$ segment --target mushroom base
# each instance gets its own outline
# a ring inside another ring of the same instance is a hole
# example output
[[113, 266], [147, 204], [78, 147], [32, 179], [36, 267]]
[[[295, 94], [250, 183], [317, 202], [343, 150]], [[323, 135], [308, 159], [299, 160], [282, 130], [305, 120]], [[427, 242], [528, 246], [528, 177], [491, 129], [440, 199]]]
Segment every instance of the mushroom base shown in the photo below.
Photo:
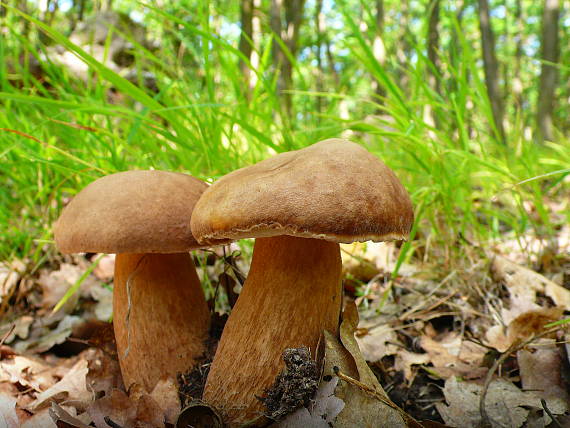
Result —
[[308, 347], [315, 359], [318, 343], [324, 329], [337, 333], [342, 299], [341, 276], [341, 258], [338, 244], [321, 240], [283, 236], [267, 238], [257, 238], [249, 274], [239, 298], [224, 329], [205, 387], [204, 400], [219, 410], [228, 426], [242, 426], [263, 416], [264, 410], [262, 403], [256, 398], [272, 385], [277, 375], [284, 367], [281, 355], [286, 348]]
[[204, 354], [209, 325], [209, 310], [192, 260], [188, 252], [174, 254], [120, 254], [116, 255], [113, 305], [114, 317], [114, 328], [119, 360], [124, 383], [128, 389], [134, 383], [142, 385], [149, 393], [160, 379], [169, 378], [176, 380], [177, 373], [189, 371]]

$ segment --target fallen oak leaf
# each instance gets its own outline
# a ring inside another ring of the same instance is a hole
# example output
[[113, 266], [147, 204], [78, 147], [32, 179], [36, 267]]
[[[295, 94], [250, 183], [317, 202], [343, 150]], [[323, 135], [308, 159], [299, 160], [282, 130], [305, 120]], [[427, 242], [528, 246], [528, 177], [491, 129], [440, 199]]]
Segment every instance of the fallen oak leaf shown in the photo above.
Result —
[[496, 256], [492, 263], [492, 272], [497, 279], [503, 280], [511, 295], [519, 295], [530, 301], [534, 301], [537, 293], [543, 294], [549, 297], [554, 301], [555, 305], [562, 307], [566, 310], [570, 310], [570, 291], [532, 270], [519, 265], [501, 256]]
[[417, 365], [421, 366], [429, 364], [431, 360], [429, 354], [426, 353], [422, 354], [409, 351], [405, 349], [401, 349], [395, 356], [395, 361], [394, 368], [398, 371], [403, 371], [406, 380], [409, 381], [413, 378], [415, 372], [412, 366]]
[[34, 320], [32, 316], [26, 315], [18, 318], [8, 324], [4, 324], [0, 329], [3, 335], [2, 339], [0, 342], [1, 344], [13, 342], [17, 337], [21, 339], [25, 339], [29, 336], [30, 327]]
[[[517, 428], [522, 426], [527, 420], [529, 413], [529, 409], [540, 407], [540, 399], [534, 392], [522, 391], [512, 383], [503, 379], [495, 379], [490, 384], [485, 399], [486, 408], [488, 413], [487, 425], [482, 425], [486, 422], [482, 419], [479, 409], [479, 399], [482, 395], [483, 386], [477, 383], [460, 381], [455, 376], [446, 381], [443, 391], [447, 404], [437, 403], [436, 407], [446, 424], [464, 428], [474, 428], [482, 426], [497, 427], [508, 427]], [[546, 415], [540, 426], [545, 426], [549, 422]]]
[[[441, 378], [446, 379], [452, 376], [460, 376], [463, 378], [471, 379], [483, 377], [487, 371], [486, 367], [481, 367], [487, 350], [486, 348], [474, 342], [465, 340], [460, 333], [452, 331], [439, 336], [437, 341], [435, 338], [422, 336], [420, 342], [421, 347], [427, 354], [433, 366], [430, 370], [438, 374]], [[426, 354], [418, 354], [421, 356]]]
[[71, 415], [65, 410], [54, 402], [52, 402], [49, 410], [49, 414], [51, 418], [58, 428], [89, 428], [89, 426], [84, 423]]
[[40, 392], [52, 386], [56, 381], [55, 374], [51, 366], [38, 358], [15, 355], [11, 358], [3, 360], [0, 364], [0, 381], [7, 382], [14, 384], [19, 384], [25, 387], [31, 388], [36, 391]]
[[16, 428], [21, 427], [16, 412], [15, 405], [16, 407], [16, 400], [12, 397], [5, 394], [0, 394], [0, 426], [7, 428]]
[[136, 407], [130, 400], [128, 396], [123, 390], [115, 389], [110, 394], [95, 401], [90, 405], [87, 411], [92, 418], [97, 428], [109, 428], [109, 426], [105, 420], [105, 417], [109, 417], [113, 421], [123, 426], [128, 422], [134, 420], [136, 416]]
[[560, 307], [555, 307], [551, 308], [543, 308], [536, 310], [529, 311], [522, 313], [509, 323], [507, 337], [510, 344], [527, 340], [542, 333], [546, 330], [546, 325], [559, 320], [562, 316], [564, 312], [564, 308]]
[[51, 387], [37, 395], [36, 400], [28, 406], [31, 411], [37, 410], [43, 407], [51, 400], [64, 400], [67, 402], [73, 401], [76, 407], [83, 408], [92, 398], [92, 392], [88, 391], [86, 387], [86, 378], [88, 371], [87, 362], [84, 358], [77, 362], [61, 380]]
[[550, 335], [560, 328], [560, 326], [544, 331], [542, 333], [535, 336], [534, 335], [524, 341], [518, 340], [512, 343], [509, 347], [493, 364], [486, 375], [479, 400], [479, 411], [483, 425], [486, 426], [492, 424], [486, 408], [486, 399], [487, 393], [492, 382], [492, 379], [496, 371], [508, 357], [512, 353], [521, 350], [535, 340]]
[[538, 343], [536, 349], [529, 350], [525, 349], [517, 351], [517, 358], [522, 386], [524, 390], [532, 391], [541, 398], [545, 400], [549, 408], [553, 409], [558, 414], [563, 413], [568, 410], [568, 406], [570, 402], [570, 397], [563, 380], [561, 371], [562, 367], [561, 355], [552, 340], [550, 340], [550, 347], [548, 342], [544, 343]]
[[[146, 393], [144, 389], [136, 383], [132, 385], [129, 396], [124, 391], [117, 389], [113, 390], [110, 394], [94, 401], [87, 410], [97, 428], [109, 428], [109, 426], [118, 426], [126, 428], [151, 428], [164, 427], [169, 414], [172, 409], [164, 409], [158, 401], [154, 399], [152, 395]], [[159, 393], [160, 391], [169, 390], [163, 386], [153, 392]]]
[[21, 353], [27, 351], [38, 353], [44, 352], [56, 345], [65, 342], [72, 333], [74, 325], [80, 324], [82, 320], [80, 316], [64, 315], [62, 319], [57, 321], [57, 325], [54, 330], [49, 327], [54, 324], [51, 319], [42, 319], [36, 320], [32, 326], [33, 331], [29, 339], [20, 341], [13, 346], [16, 351]]
[[163, 412], [165, 417], [165, 421], [170, 424], [174, 424], [180, 412], [181, 404], [177, 386], [172, 379], [161, 379], [156, 385], [150, 395], [157, 403]]
[[[325, 357], [323, 373], [323, 377], [327, 376], [331, 377], [335, 376], [334, 367], [338, 368], [338, 372], [358, 381], [379, 394], [389, 400], [376, 378], [366, 363], [359, 350], [354, 334], [358, 324], [358, 313], [354, 303], [348, 303], [343, 314], [343, 319], [340, 329], [342, 343], [331, 332], [325, 331]], [[335, 396], [344, 401], [345, 405], [334, 421], [334, 426], [338, 428], [346, 428], [358, 426], [393, 427], [408, 427], [401, 412], [372, 396], [351, 382], [341, 381], [335, 389]]]
[[366, 326], [359, 328], [365, 334], [357, 335], [357, 340], [360, 350], [366, 361], [373, 362], [381, 360], [384, 356], [397, 354], [400, 348], [393, 344], [398, 342], [396, 333], [388, 324], [381, 324], [368, 329]]
[[343, 345], [353, 358], [357, 368], [359, 381], [371, 387], [387, 398], [387, 396], [383, 390], [377, 379], [369, 367], [361, 353], [357, 341], [355, 337], [355, 333], [358, 327], [359, 319], [358, 311], [355, 304], [353, 302], [349, 302], [346, 306], [343, 313], [343, 320], [340, 327], [340, 338]]

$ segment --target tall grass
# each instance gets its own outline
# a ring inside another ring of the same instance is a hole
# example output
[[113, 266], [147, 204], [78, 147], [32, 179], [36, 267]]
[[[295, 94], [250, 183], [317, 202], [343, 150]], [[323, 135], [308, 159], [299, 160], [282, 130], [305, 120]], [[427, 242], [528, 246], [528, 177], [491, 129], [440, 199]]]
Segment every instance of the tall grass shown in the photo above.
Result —
[[[561, 136], [558, 142], [537, 145], [523, 132], [524, 124], [519, 117], [511, 117], [507, 144], [503, 144], [496, 136], [491, 108], [484, 85], [480, 61], [473, 47], [477, 40], [468, 40], [459, 27], [453, 15], [451, 19], [458, 37], [459, 62], [441, 52], [439, 70], [426, 58], [426, 45], [418, 44], [413, 46], [416, 62], [400, 73], [407, 73], [410, 86], [405, 94], [387, 70], [397, 68], [393, 63], [382, 67], [374, 57], [370, 41], [363, 35], [349, 10], [344, 9], [343, 14], [353, 36], [345, 42], [352, 54], [359, 59], [362, 66], [375, 80], [383, 82], [386, 93], [385, 98], [373, 100], [374, 107], [383, 113], [364, 121], [355, 121], [347, 127], [362, 133], [370, 148], [378, 154], [401, 175], [405, 171], [405, 181], [411, 191], [418, 210], [422, 233], [435, 238], [435, 243], [448, 247], [452, 252], [463, 243], [473, 241], [483, 246], [489, 242], [520, 236], [531, 231], [540, 237], [551, 237], [561, 224], [553, 219], [551, 208], [544, 203], [547, 198], [569, 198], [569, 187], [567, 177], [570, 173], [570, 141]], [[429, 105], [434, 111], [436, 125], [432, 126], [423, 119], [423, 109]], [[439, 81], [440, 92], [436, 92], [427, 82], [427, 73], [434, 73]], [[453, 84], [442, 80], [442, 70], [448, 70]], [[565, 223], [570, 222], [570, 212], [563, 214]], [[533, 213], [523, 201], [530, 202]]]
[[[183, 18], [184, 10], [169, 11], [150, 7], [147, 17], [160, 23], [164, 36], [160, 52], [152, 52], [132, 40], [137, 65], [155, 73], [160, 89], [156, 94], [132, 83], [100, 63], [57, 30], [15, 9], [8, 8], [6, 43], [0, 45], [0, 64], [31, 55], [41, 62], [46, 74], [42, 83], [32, 76], [29, 61], [15, 65], [19, 88], [7, 78], [8, 72], [0, 73], [0, 173], [0, 258], [29, 257], [38, 262], [51, 252], [51, 227], [66, 199], [97, 177], [118, 171], [151, 168], [184, 171], [204, 179], [212, 179], [278, 152], [305, 146], [320, 139], [344, 134], [364, 144], [394, 169], [410, 191], [418, 211], [421, 236], [431, 235], [434, 243], [455, 247], [460, 237], [481, 242], [500, 238], [506, 232], [523, 234], [531, 228], [547, 234], [555, 229], [543, 198], [568, 190], [567, 180], [570, 152], [568, 139], [538, 147], [526, 138], [516, 122], [511, 125], [507, 145], [499, 144], [492, 130], [492, 115], [472, 45], [459, 31], [460, 64], [442, 54], [442, 66], [452, 73], [454, 85], [441, 85], [442, 91], [437, 93], [425, 83], [425, 74], [431, 67], [422, 46], [415, 46], [417, 61], [402, 73], [409, 74], [410, 88], [404, 91], [393, 74], [374, 59], [370, 45], [347, 10], [343, 17], [352, 35], [344, 43], [361, 75], [352, 90], [341, 93], [314, 93], [311, 79], [300, 79], [307, 65], [296, 64], [299, 85], [294, 95], [297, 117], [284, 119], [271, 62], [271, 37], [266, 37], [258, 49], [259, 67], [251, 71], [257, 76], [256, 86], [248, 92], [237, 63], [244, 59], [233, 43], [222, 39], [211, 31], [209, 9], [201, 9], [192, 21]], [[90, 65], [90, 78], [86, 85], [45, 57], [46, 49], [17, 35], [21, 19]], [[362, 91], [372, 77], [384, 83], [386, 98], [378, 99]], [[432, 105], [438, 122], [434, 128], [421, 119], [424, 105]], [[327, 98], [327, 111], [317, 116], [313, 111], [315, 97]], [[350, 119], [340, 117], [339, 104], [343, 102], [351, 106]], [[522, 201], [532, 201], [539, 215], [531, 216]], [[108, 100], [111, 86], [120, 93], [120, 102]], [[194, 63], [191, 67], [181, 49], [191, 53]], [[540, 178], [518, 184], [532, 177]]]

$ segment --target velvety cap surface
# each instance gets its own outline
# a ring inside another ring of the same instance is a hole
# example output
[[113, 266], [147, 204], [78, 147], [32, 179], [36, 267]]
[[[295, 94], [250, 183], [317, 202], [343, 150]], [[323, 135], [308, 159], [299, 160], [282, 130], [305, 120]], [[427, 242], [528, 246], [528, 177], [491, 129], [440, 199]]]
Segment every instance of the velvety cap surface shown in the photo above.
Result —
[[200, 243], [222, 238], [238, 239], [286, 235], [323, 239], [337, 242], [401, 240], [407, 238], [413, 222], [413, 211], [410, 199], [405, 189], [391, 170], [376, 157], [357, 144], [345, 140], [329, 139], [300, 150], [283, 153], [248, 167], [233, 172], [223, 177], [206, 190], [196, 205], [191, 220], [193, 234]]
[[170, 253], [181, 252], [200, 247], [191, 232], [189, 222], [194, 206], [201, 195], [208, 186], [204, 182], [186, 174], [161, 171], [128, 171], [105, 176], [91, 183], [75, 196], [65, 208], [54, 226], [54, 234], [57, 247], [64, 253], [85, 252], [126, 253]]

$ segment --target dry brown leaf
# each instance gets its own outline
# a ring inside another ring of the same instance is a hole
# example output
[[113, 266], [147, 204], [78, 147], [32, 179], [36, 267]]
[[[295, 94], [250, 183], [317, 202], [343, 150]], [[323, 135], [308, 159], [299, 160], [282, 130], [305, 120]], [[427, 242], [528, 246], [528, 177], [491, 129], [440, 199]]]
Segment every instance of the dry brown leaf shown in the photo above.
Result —
[[88, 391], [86, 387], [86, 378], [88, 371], [86, 359], [80, 359], [67, 373], [61, 380], [51, 387], [37, 395], [36, 400], [30, 404], [29, 409], [33, 411], [38, 410], [45, 406], [52, 400], [61, 402], [63, 399], [67, 403], [73, 402], [74, 407], [81, 409], [85, 407], [87, 403], [91, 401], [93, 397], [92, 392]]
[[366, 282], [370, 281], [375, 276], [381, 272], [376, 265], [366, 253], [367, 243], [356, 242], [349, 244], [341, 244], [341, 253], [343, 277], [349, 275], [358, 280]]
[[349, 302], [345, 306], [343, 313], [343, 320], [340, 327], [340, 338], [343, 345], [350, 354], [355, 362], [358, 373], [358, 379], [363, 383], [373, 388], [378, 391], [383, 395], [387, 397], [376, 377], [371, 370], [365, 360], [360, 351], [355, 335], [358, 326], [359, 320], [358, 310], [353, 302]]
[[460, 334], [455, 332], [448, 332], [440, 337], [436, 340], [426, 336], [421, 336], [421, 347], [426, 351], [429, 356], [430, 361], [434, 366], [433, 370], [440, 376], [445, 379], [451, 376], [460, 376], [467, 379], [479, 378], [485, 375], [487, 369], [481, 366], [487, 349], [475, 343], [463, 340]]
[[135, 422], [135, 426], [138, 428], [151, 428], [164, 427], [164, 413], [156, 401], [148, 394], [144, 394], [138, 399], [137, 406], [137, 410]]
[[88, 389], [97, 394], [102, 393], [109, 395], [113, 389], [123, 388], [123, 384], [118, 361], [100, 349], [94, 348], [90, 348], [84, 354], [87, 361], [89, 370], [86, 381], [87, 381]]
[[[519, 314], [510, 321], [507, 329], [499, 325], [495, 325], [488, 329], [485, 335], [485, 343], [489, 346], [494, 348], [500, 352], [504, 352], [516, 341], [522, 342], [542, 333], [545, 331], [545, 325], [560, 319], [563, 313], [563, 308], [558, 307], [548, 308], [540, 308], [539, 306], [532, 304], [533, 307], [538, 309], [524, 310], [521, 305], [514, 306], [511, 302], [511, 308], [508, 312], [514, 314]], [[512, 317], [505, 315], [507, 311], [503, 310], [503, 316], [508, 319]], [[518, 301], [522, 301], [521, 297]]]
[[525, 312], [517, 317], [509, 324], [507, 337], [510, 345], [517, 341], [525, 341], [544, 332], [546, 330], [545, 325], [559, 320], [563, 316], [564, 309], [560, 307], [556, 307], [552, 308], [544, 308], [532, 311]]
[[[498, 379], [491, 382], [485, 399], [486, 409], [491, 421], [493, 428], [505, 427], [516, 428], [521, 427], [527, 419], [529, 412], [529, 408], [541, 408], [540, 398], [535, 394], [531, 392], [522, 391], [510, 382], [503, 379]], [[479, 400], [482, 390], [482, 385], [471, 382], [461, 382], [455, 376], [446, 381], [443, 391], [448, 404], [437, 403], [436, 407], [447, 425], [465, 428], [477, 428], [481, 422], [481, 416], [479, 410]], [[560, 414], [560, 409], [554, 407], [551, 411], [556, 414]]]
[[49, 408], [45, 408], [32, 415], [28, 415], [24, 418], [20, 417], [20, 428], [52, 428], [56, 428], [56, 425], [51, 417], [49, 412]]
[[165, 380], [160, 380], [156, 385], [150, 395], [156, 402], [164, 414], [166, 422], [169, 423], [174, 424], [180, 412], [181, 405], [177, 386], [172, 379], [167, 379]]
[[507, 351], [510, 345], [510, 343], [507, 337], [505, 329], [502, 325], [495, 325], [487, 329], [485, 333], [484, 343], [488, 346], [495, 349], [501, 353]]
[[[40, 276], [37, 282], [40, 286], [43, 292], [42, 307], [47, 308], [53, 308], [65, 294], [69, 288], [76, 283], [85, 270], [74, 264], [66, 263], [62, 263], [58, 270], [41, 269]], [[65, 306], [65, 312], [69, 313], [74, 307], [79, 296], [75, 293], [68, 301]]]
[[[87, 417], [88, 420], [84, 417], [80, 419], [77, 416], [74, 408], [58, 405], [52, 401], [50, 409], [46, 408], [31, 418], [26, 428], [43, 427], [51, 426], [44, 423], [50, 420], [59, 427], [64, 426], [67, 428], [89, 428], [89, 423], [91, 422], [91, 418]], [[41, 415], [42, 419], [35, 419]], [[49, 418], [48, 420], [45, 415]]]
[[414, 374], [414, 370], [412, 366], [417, 365], [426, 365], [430, 363], [430, 358], [427, 353], [423, 354], [411, 352], [404, 349], [402, 349], [396, 354], [394, 366], [396, 370], [405, 372], [403, 373], [407, 381], [409, 381], [413, 378]]
[[390, 326], [386, 325], [382, 325], [367, 329], [365, 324], [360, 323], [359, 329], [366, 329], [366, 334], [357, 337], [357, 341], [362, 354], [366, 361], [373, 362], [381, 360], [384, 356], [397, 354], [400, 348], [394, 344], [398, 342], [397, 336]]
[[51, 366], [38, 358], [21, 356], [15, 356], [12, 358], [3, 360], [0, 364], [0, 381], [9, 382], [13, 384], [18, 383], [23, 386], [31, 388], [38, 392], [46, 389], [52, 386], [56, 381], [56, 374]]
[[95, 259], [99, 258], [99, 262], [93, 271], [94, 276], [99, 279], [104, 281], [108, 281], [112, 280], [114, 275], [115, 259], [115, 254], [104, 254], [106, 255], [97, 254]]
[[24, 272], [25, 268], [25, 264], [19, 260], [15, 260], [9, 263], [7, 262], [0, 262], [0, 298], [11, 294], [18, 281], [20, 277], [20, 272]]
[[561, 372], [562, 368], [562, 363], [560, 354], [553, 340], [543, 340], [540, 347], [534, 349], [530, 348], [518, 351], [517, 358], [523, 390], [532, 391], [541, 398], [545, 399], [549, 409], [555, 408], [559, 413], [563, 413], [561, 410], [567, 411], [570, 401], [570, 397], [563, 380]]
[[[88, 267], [83, 264], [62, 263], [58, 270], [51, 270], [45, 269], [40, 272], [40, 276], [37, 282], [42, 290], [43, 297], [41, 301], [41, 307], [48, 309], [53, 308], [63, 297], [71, 286], [77, 283]], [[108, 294], [112, 292], [104, 287], [104, 283], [96, 278], [95, 276], [90, 274], [82, 280], [79, 291], [79, 293], [74, 293], [67, 301], [61, 310], [66, 313], [70, 313], [75, 307], [78, 301], [79, 297], [92, 298], [98, 301], [105, 299], [108, 300]], [[104, 320], [108, 320], [109, 316], [105, 313], [101, 316], [105, 316]]]
[[109, 395], [97, 400], [90, 405], [88, 412], [97, 428], [109, 428], [104, 417], [109, 417], [113, 422], [124, 428], [155, 428], [164, 427], [166, 419], [175, 420], [180, 409], [177, 409], [175, 417], [173, 408], [164, 409], [159, 402], [164, 402], [168, 405], [172, 405], [172, 398], [160, 397], [161, 392], [172, 393], [172, 388], [167, 383], [159, 386], [153, 391], [160, 401], [158, 401], [148, 394], [142, 388], [131, 388], [129, 396], [121, 390], [115, 389]]
[[[368, 242], [364, 243], [358, 242], [348, 244], [341, 244], [341, 252], [343, 268], [343, 272], [348, 272], [360, 279], [365, 280], [369, 280], [374, 276], [382, 272], [393, 272], [397, 259], [397, 246], [392, 242]], [[414, 272], [415, 268], [404, 263], [400, 269], [400, 275], [409, 275]]]
[[25, 315], [27, 316], [22, 316], [12, 321], [6, 323], [0, 326], [0, 337], [5, 338], [4, 343], [8, 344], [13, 342], [17, 337], [21, 339], [26, 339], [28, 336], [30, 331], [30, 327], [34, 321], [33, 317]]
[[90, 292], [91, 297], [97, 302], [93, 310], [96, 318], [101, 321], [108, 321], [112, 318], [113, 310], [112, 306], [113, 296], [113, 292], [109, 289], [105, 288], [101, 286], [91, 287]]
[[3, 393], [0, 393], [0, 427], [7, 428], [16, 428], [21, 427], [16, 412], [15, 405], [16, 407], [16, 400], [12, 397]]
[[492, 266], [492, 270], [497, 279], [504, 281], [511, 295], [519, 296], [525, 300], [535, 302], [537, 292], [543, 294], [551, 298], [556, 306], [560, 306], [566, 310], [570, 310], [570, 291], [551, 281], [545, 277], [527, 268], [521, 266], [501, 256], [497, 256], [493, 261]]
[[325, 330], [325, 359], [323, 376], [335, 377], [334, 366], [338, 367], [342, 373], [362, 383], [369, 390], [366, 391], [352, 383], [340, 379], [334, 395], [344, 401], [345, 406], [335, 420], [334, 426], [340, 428], [360, 426], [391, 427], [407, 427], [401, 412], [382, 401], [377, 397], [383, 397], [383, 400], [389, 400], [376, 378], [366, 363], [359, 350], [354, 334], [358, 324], [358, 313], [356, 307], [353, 303], [347, 303], [343, 315], [343, 321], [340, 328], [341, 344], [335, 336]]
[[42, 324], [43, 321], [47, 322], [44, 326], [40, 327], [25, 341], [20, 341], [13, 346], [18, 352], [31, 351], [38, 353], [47, 351], [57, 344], [64, 343], [72, 333], [74, 327], [83, 321], [80, 316], [65, 315], [54, 329], [50, 329], [47, 324], [51, 322], [51, 320], [39, 320], [38, 324]]
[[87, 411], [92, 418], [97, 428], [109, 428], [109, 425], [105, 421], [105, 416], [109, 417], [112, 421], [125, 428], [132, 426], [132, 423], [135, 419], [137, 411], [136, 407], [130, 400], [126, 393], [120, 390], [113, 390], [109, 396], [106, 396], [95, 401], [90, 405]]
[[[537, 236], [532, 233], [526, 233], [523, 235], [516, 234], [512, 239], [506, 239], [497, 245], [498, 251], [502, 254], [507, 254], [512, 261], [522, 264], [531, 261], [534, 263], [539, 262], [539, 258], [551, 248], [555, 248], [559, 254], [570, 253], [570, 226], [564, 225], [561, 229], [557, 231], [556, 235], [544, 240], [544, 236]], [[551, 201], [550, 203], [553, 208], [551, 215], [556, 216], [555, 212], [558, 211], [562, 216], [560, 223], [564, 223], [564, 214], [567, 209], [568, 204], [562, 205], [561, 203], [564, 198], [558, 202]]]

